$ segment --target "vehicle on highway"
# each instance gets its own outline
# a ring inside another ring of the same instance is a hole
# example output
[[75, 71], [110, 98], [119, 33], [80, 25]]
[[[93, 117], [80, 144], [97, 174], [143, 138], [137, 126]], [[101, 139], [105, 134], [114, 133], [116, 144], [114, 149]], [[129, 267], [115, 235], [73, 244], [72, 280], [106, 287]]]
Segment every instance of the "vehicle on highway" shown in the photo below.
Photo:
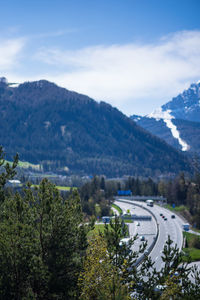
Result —
[[175, 217], [175, 215], [171, 215], [171, 218], [174, 219]]
[[119, 244], [120, 248], [121, 248], [125, 251], [126, 255], [130, 254], [131, 250], [129, 247], [129, 240], [130, 242], [131, 238], [124, 238], [122, 239], [121, 239]]
[[154, 201], [150, 199], [146, 201], [147, 205], [148, 206], [153, 207], [154, 203]]
[[165, 285], [157, 285], [154, 289], [155, 292], [161, 294], [162, 294], [164, 290], [165, 290], [167, 286]]
[[145, 241], [145, 237], [143, 236], [141, 236], [140, 239], [141, 241]]
[[136, 222], [136, 225], [139, 226], [140, 226], [140, 222]]
[[123, 238], [122, 240], [121, 238], [119, 245], [122, 246], [124, 244], [128, 245], [130, 240], [132, 239], [130, 238]]
[[160, 216], [163, 216], [162, 212], [161, 214], [160, 212]]
[[165, 216], [164, 220], [167, 221], [167, 218]]
[[183, 224], [182, 226], [183, 230], [188, 231], [189, 231], [190, 228], [188, 227], [191, 225], [187, 224]]

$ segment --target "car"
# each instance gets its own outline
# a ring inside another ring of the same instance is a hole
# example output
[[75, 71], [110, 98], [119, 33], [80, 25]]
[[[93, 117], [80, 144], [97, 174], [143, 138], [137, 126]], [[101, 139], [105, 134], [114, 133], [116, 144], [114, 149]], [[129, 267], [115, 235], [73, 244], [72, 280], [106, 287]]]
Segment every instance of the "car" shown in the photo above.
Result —
[[171, 218], [174, 219], [175, 217], [175, 215], [171, 215]]
[[167, 221], [167, 218], [165, 216], [164, 220]]
[[165, 217], [163, 214], [162, 216], [163, 220]]
[[165, 285], [157, 285], [154, 289], [155, 292], [161, 294], [162, 294], [164, 290], [165, 290], [167, 286]]
[[145, 241], [145, 237], [143, 236], [141, 236], [140, 239], [141, 241]]
[[163, 216], [162, 212], [161, 214], [160, 212], [160, 216]]
[[140, 222], [136, 222], [136, 225], [139, 226], [140, 226]]

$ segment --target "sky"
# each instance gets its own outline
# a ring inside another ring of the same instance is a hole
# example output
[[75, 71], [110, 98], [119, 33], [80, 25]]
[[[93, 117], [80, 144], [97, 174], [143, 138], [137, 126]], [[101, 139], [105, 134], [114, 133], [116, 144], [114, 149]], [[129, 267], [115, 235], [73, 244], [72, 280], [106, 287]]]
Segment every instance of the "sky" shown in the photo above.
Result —
[[10, 0], [4, 1], [0, 0], [0, 77], [5, 76], [9, 82], [20, 82], [46, 79], [70, 90], [85, 94], [98, 101], [105, 101], [116, 107], [128, 116], [134, 114], [145, 115], [169, 101], [193, 83], [200, 80], [200, 0], [57, 0]]

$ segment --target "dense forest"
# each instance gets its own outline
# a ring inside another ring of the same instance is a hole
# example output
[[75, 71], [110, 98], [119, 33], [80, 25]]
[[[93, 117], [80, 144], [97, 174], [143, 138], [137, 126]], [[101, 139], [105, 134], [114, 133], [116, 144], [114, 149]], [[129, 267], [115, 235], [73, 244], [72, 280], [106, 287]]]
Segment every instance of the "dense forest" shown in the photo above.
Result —
[[181, 213], [193, 226], [200, 229], [200, 173], [196, 173], [193, 178], [185, 177], [184, 173], [181, 173], [172, 180], [159, 181], [159, 182], [154, 181], [150, 178], [146, 179], [142, 179], [133, 177], [129, 177], [128, 179], [117, 181], [106, 180], [102, 177], [94, 176], [92, 180], [83, 185], [80, 189], [80, 193], [83, 210], [88, 215], [100, 216], [110, 214], [110, 204], [113, 200], [113, 197], [117, 195], [117, 190], [131, 190], [132, 195], [147, 196], [162, 196], [167, 198], [167, 204], [178, 206], [183, 206]]
[[90, 175], [95, 174], [104, 175], [108, 177], [128, 175], [158, 176], [164, 174], [168, 176], [175, 174], [181, 170], [191, 172], [192, 170], [189, 159], [181, 153], [139, 126], [129, 118], [116, 109], [104, 102], [99, 103], [84, 95], [69, 91], [45, 80], [23, 83], [14, 89], [4, 82], [0, 82], [0, 107], [1, 111], [0, 126], [0, 141], [7, 155], [7, 159], [11, 159], [18, 152], [21, 160], [40, 165], [44, 172], [52, 171], [56, 173]]
[[190, 177], [185, 177], [184, 173], [180, 173], [179, 175], [172, 180], [155, 182], [150, 178], [147, 180], [141, 180], [133, 178], [129, 178], [124, 184], [125, 188], [130, 189], [133, 195], [155, 195], [153, 196], [159, 195], [163, 196], [167, 198], [167, 203], [172, 205], [173, 204], [176, 206], [185, 206], [181, 212], [186, 219], [195, 227], [200, 228], [200, 173], [196, 173], [193, 177], [189, 178]]
[[[5, 191], [5, 183], [15, 175], [19, 156], [15, 157], [12, 165], [4, 163], [2, 149], [0, 149], [0, 165], [4, 168], [0, 175], [0, 299], [33, 299], [41, 300], [66, 299], [99, 300], [108, 299], [112, 300], [127, 299], [169, 299], [172, 295], [179, 299], [189, 299], [200, 297], [200, 274], [195, 268], [189, 269], [187, 263], [182, 263], [182, 255], [177, 248], [172, 247], [172, 242], [169, 237], [163, 249], [163, 266], [159, 272], [154, 268], [154, 264], [148, 256], [144, 254], [144, 259], [139, 268], [137, 268], [137, 259], [145, 250], [146, 244], [141, 245], [139, 252], [129, 250], [137, 238], [130, 239], [128, 245], [119, 243], [124, 236], [124, 222], [117, 217], [109, 225], [105, 225], [104, 232], [88, 237], [88, 233], [94, 226], [93, 222], [84, 223], [80, 197], [77, 190], [73, 191], [66, 199], [62, 198], [55, 186], [46, 179], [43, 179], [38, 188], [32, 189], [29, 182], [22, 193]], [[94, 177], [91, 185], [95, 190], [98, 182]], [[194, 282], [190, 281], [188, 277], [190, 271], [194, 277]], [[103, 189], [105, 182], [102, 178], [99, 185]], [[156, 290], [158, 285], [163, 287], [162, 292]]]

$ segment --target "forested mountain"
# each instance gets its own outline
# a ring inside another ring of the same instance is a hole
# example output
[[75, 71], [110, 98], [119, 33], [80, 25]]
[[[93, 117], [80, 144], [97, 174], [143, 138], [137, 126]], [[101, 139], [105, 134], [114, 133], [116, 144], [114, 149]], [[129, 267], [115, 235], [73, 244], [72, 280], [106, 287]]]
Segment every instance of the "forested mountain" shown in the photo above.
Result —
[[115, 108], [104, 102], [98, 103], [89, 97], [73, 92], [67, 90], [47, 81], [43, 80], [21, 84], [17, 87], [12, 87], [4, 79], [0, 84], [0, 107], [1, 111], [0, 128], [0, 142], [3, 146], [9, 159], [18, 151], [21, 160], [42, 164], [45, 170], [51, 170], [56, 171], [65, 169], [71, 173], [88, 174], [104, 174], [108, 176], [135, 175], [148, 175], [173, 174], [182, 171], [190, 170], [190, 166], [187, 158], [160, 139], [153, 136]]
[[139, 125], [145, 129], [149, 130], [153, 134], [163, 139], [168, 143], [178, 149], [192, 153], [196, 153], [200, 154], [200, 143], [199, 139], [200, 133], [200, 81], [196, 84], [192, 84], [189, 88], [167, 103], [160, 108], [156, 110], [152, 113], [144, 117], [133, 115], [131, 118]]

